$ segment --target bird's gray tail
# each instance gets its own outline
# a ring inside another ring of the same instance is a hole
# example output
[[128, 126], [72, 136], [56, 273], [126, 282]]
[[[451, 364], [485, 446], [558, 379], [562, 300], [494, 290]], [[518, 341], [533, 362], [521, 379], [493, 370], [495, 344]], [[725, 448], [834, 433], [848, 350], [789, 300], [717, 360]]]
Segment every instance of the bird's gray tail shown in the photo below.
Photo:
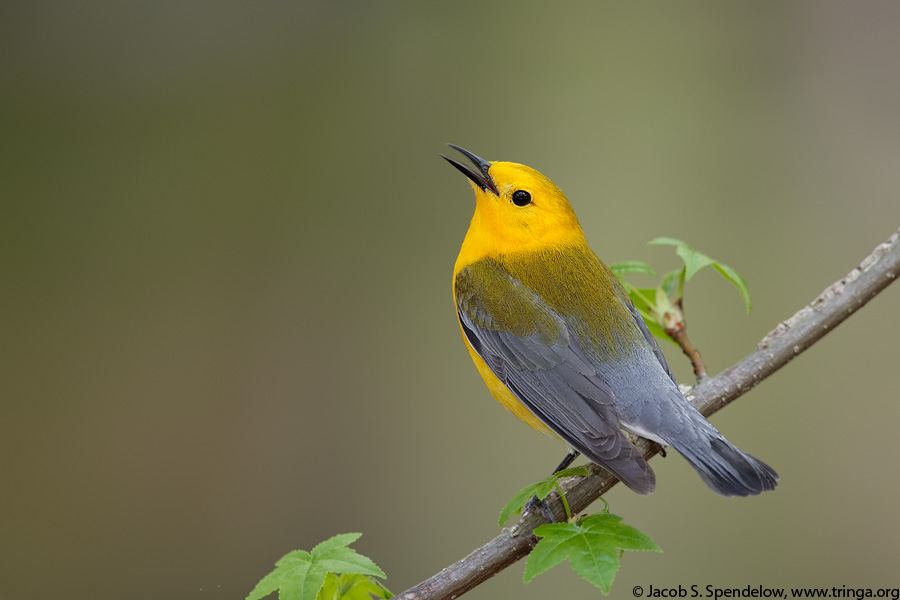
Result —
[[691, 465], [710, 489], [723, 496], [749, 496], [772, 490], [776, 487], [779, 476], [770, 466], [736, 447], [726, 440], [720, 433], [710, 426], [706, 436], [692, 439], [690, 443], [684, 443], [674, 440], [670, 443]]

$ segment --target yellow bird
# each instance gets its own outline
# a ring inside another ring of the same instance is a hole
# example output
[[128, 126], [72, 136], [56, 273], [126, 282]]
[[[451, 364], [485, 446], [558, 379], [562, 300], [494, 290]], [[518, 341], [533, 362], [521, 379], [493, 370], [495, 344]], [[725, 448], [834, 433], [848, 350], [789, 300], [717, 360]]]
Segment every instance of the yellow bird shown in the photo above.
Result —
[[655, 474], [622, 430], [671, 446], [681, 453], [711, 489], [724, 496], [747, 496], [774, 489], [778, 476], [772, 468], [732, 445], [682, 396], [661, 351], [617, 279], [588, 246], [574, 211], [560, 189], [535, 169], [516, 163], [487, 161], [458, 146], [449, 145], [470, 160], [474, 168], [442, 156], [472, 181], [476, 199], [475, 212], [454, 268], [453, 290], [460, 327], [469, 353], [494, 398], [532, 428], [561, 437], [571, 450], [558, 469], [566, 467], [580, 453], [613, 473], [629, 488], [643, 495], [655, 489]]

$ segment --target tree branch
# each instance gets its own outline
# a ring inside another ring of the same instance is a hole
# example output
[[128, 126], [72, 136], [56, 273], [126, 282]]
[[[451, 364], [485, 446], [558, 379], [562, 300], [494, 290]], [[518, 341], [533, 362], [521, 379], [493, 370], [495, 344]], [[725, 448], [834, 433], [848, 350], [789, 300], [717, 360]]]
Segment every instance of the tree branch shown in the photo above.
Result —
[[681, 347], [682, 351], [688, 358], [691, 362], [695, 375], [699, 384], [708, 378], [707, 370], [702, 360], [700, 352], [694, 347], [687, 336], [686, 329], [686, 320], [684, 317], [683, 298], [677, 298], [675, 304], [681, 315], [680, 319], [670, 327], [665, 327], [664, 332], [671, 338]]
[[[713, 414], [748, 391], [804, 351], [879, 293], [900, 275], [900, 230], [886, 242], [880, 245], [844, 278], [825, 289], [814, 301], [780, 324], [759, 343], [757, 350], [717, 376], [707, 379], [685, 393], [688, 398], [706, 417]], [[525, 513], [519, 522], [467, 556], [416, 586], [397, 595], [398, 600], [453, 599], [475, 587], [528, 554], [537, 542], [533, 529], [546, 522], [539, 513]], [[573, 513], [580, 512], [619, 481], [599, 466], [590, 464], [591, 476], [561, 482]], [[636, 445], [646, 459], [659, 452], [659, 445], [642, 438], [636, 438]], [[555, 493], [545, 500], [558, 521], [564, 517], [564, 508]]]

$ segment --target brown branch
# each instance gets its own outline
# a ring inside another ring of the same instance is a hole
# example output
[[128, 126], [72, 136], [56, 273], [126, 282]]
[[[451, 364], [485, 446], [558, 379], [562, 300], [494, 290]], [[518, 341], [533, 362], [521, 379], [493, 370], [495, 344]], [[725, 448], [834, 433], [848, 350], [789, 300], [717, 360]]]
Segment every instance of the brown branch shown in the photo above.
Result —
[[[707, 370], [701, 358], [700, 351], [694, 348], [687, 335], [683, 309], [683, 298], [678, 298], [674, 304], [681, 316], [671, 326], [667, 325], [664, 330], [666, 334], [676, 342], [681, 348], [684, 354], [688, 357], [692, 364], [695, 376], [700, 384], [708, 378]], [[664, 320], [668, 321], [668, 312]]]
[[[690, 400], [704, 415], [709, 416], [751, 389], [817, 341], [870, 300], [900, 275], [900, 230], [886, 242], [880, 245], [843, 279], [825, 289], [813, 302], [779, 325], [759, 343], [758, 349], [724, 372], [701, 383], [687, 393]], [[501, 534], [457, 562], [416, 586], [397, 595], [398, 600], [453, 599], [475, 587], [528, 554], [537, 542], [533, 529], [545, 522], [540, 514], [527, 514], [511, 529], [504, 528]], [[592, 475], [586, 478], [574, 478], [561, 483], [573, 513], [580, 512], [619, 481], [597, 465], [589, 465]], [[659, 445], [639, 438], [635, 444], [645, 457], [649, 458], [659, 451]], [[564, 511], [557, 497], [551, 495], [546, 501], [557, 520], [564, 518]]]

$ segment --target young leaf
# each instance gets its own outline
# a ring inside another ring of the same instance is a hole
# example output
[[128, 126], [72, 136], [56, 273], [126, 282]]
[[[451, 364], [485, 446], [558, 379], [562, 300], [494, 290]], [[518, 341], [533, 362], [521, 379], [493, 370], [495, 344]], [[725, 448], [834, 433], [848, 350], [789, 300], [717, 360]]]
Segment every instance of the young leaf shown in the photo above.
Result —
[[650, 313], [656, 311], [655, 300], [655, 296], [656, 292], [655, 288], [635, 288], [631, 286], [627, 286], [629, 296], [637, 309], [644, 312]]
[[685, 276], [685, 268], [684, 268], [670, 272], [663, 276], [660, 284], [660, 288], [663, 289], [666, 294], [671, 297], [675, 294], [677, 288], [681, 282], [681, 278]]
[[328, 550], [345, 548], [360, 538], [362, 534], [360, 533], [347, 533], [345, 534], [338, 534], [321, 542], [314, 547], [311, 553], [314, 557], [318, 553], [320, 554]]
[[685, 275], [684, 280], [689, 281], [698, 271], [714, 262], [710, 257], [698, 251], [686, 246], [676, 248], [676, 252], [682, 259], [685, 264]]
[[349, 548], [338, 548], [325, 551], [317, 555], [314, 548], [312, 555], [314, 563], [330, 572], [336, 573], [370, 575], [385, 578], [384, 572], [370, 559]]
[[[728, 266], [692, 248], [684, 242], [675, 238], [659, 237], [648, 243], [656, 245], [671, 245], [676, 247], [676, 253], [681, 257], [685, 264], [682, 283], [688, 280], [701, 269], [707, 266], [713, 266], [723, 277], [734, 285], [740, 293], [748, 313], [751, 308], [749, 293], [746, 283], [738, 273]], [[671, 276], [671, 272], [663, 278], [663, 288], [671, 287], [667, 280]], [[667, 289], [667, 293], [671, 294], [671, 289]]]
[[279, 589], [285, 573], [277, 568], [260, 580], [251, 592], [247, 595], [246, 600], [258, 600], [266, 596]]
[[713, 265], [718, 272], [736, 287], [737, 287], [745, 304], [746, 309], [749, 314], [751, 308], [751, 303], [747, 286], [742, 277], [735, 271], [726, 265], [715, 261]]
[[656, 275], [652, 268], [647, 263], [640, 261], [623, 261], [608, 266], [612, 272], [621, 279], [622, 275], [634, 273], [646, 274], [655, 277]]
[[377, 581], [367, 576], [354, 574], [346, 575], [338, 575], [331, 573], [327, 576], [325, 583], [318, 596], [318, 600], [330, 600], [334, 599], [347, 600], [356, 600], [389, 599], [394, 595]]
[[[657, 308], [661, 317], [665, 317], [666, 313], [672, 313], [677, 309], [671, 302], [668, 296], [662, 287], [656, 288], [656, 295], [655, 299]], [[665, 326], [665, 322], [661, 325]]]
[[626, 284], [629, 296], [638, 312], [642, 318], [650, 333], [657, 338], [668, 342], [677, 345], [675, 341], [667, 335], [662, 327], [657, 321], [655, 316], [650, 311], [656, 314], [660, 314], [658, 308], [655, 304], [655, 300], [657, 291], [656, 288], [648, 288], [638, 289]]
[[[314, 598], [323, 584], [327, 573], [324, 569], [314, 568], [310, 554], [302, 550], [295, 550], [282, 557], [276, 564], [276, 569], [264, 577], [247, 596], [246, 600], [258, 600], [268, 595], [276, 590], [280, 589], [279, 597], [284, 599], [301, 598]], [[294, 590], [298, 594], [293, 594]]]
[[514, 512], [518, 514], [528, 501], [535, 495], [542, 501], [553, 489], [558, 479], [576, 476], [588, 476], [588, 470], [583, 466], [568, 468], [553, 474], [538, 482], [525, 487], [515, 493], [508, 503], [503, 508], [500, 515], [498, 525], [502, 526]]
[[568, 558], [573, 569], [585, 579], [600, 588], [604, 594], [608, 594], [619, 566], [620, 550], [647, 550], [661, 552], [660, 548], [645, 534], [634, 528], [621, 523], [622, 518], [607, 512], [580, 518], [577, 523], [554, 523], [542, 525], [535, 530], [535, 534], [542, 538], [529, 555], [523, 577], [526, 583], [538, 575]]
[[688, 247], [687, 243], [681, 240], [675, 238], [667, 237], [658, 237], [648, 242], [648, 245], [671, 245], [676, 247]]
[[329, 573], [340, 573], [378, 576], [384, 578], [385, 574], [368, 558], [347, 547], [362, 535], [358, 533], [338, 534], [320, 543], [309, 553], [302, 550], [292, 551], [277, 561], [275, 569], [261, 580], [247, 596], [246, 600], [259, 600], [277, 590], [279, 591], [279, 600], [315, 600], [323, 586]]
[[310, 562], [299, 562], [296, 567], [287, 569], [281, 582], [279, 590], [279, 600], [314, 600], [324, 583], [327, 573], [325, 569]]
[[692, 248], [683, 241], [672, 238], [657, 238], [648, 243], [655, 245], [671, 245], [676, 247], [676, 252], [682, 259], [685, 264], [685, 281], [690, 280], [696, 272], [714, 262], [711, 258], [700, 252]]

